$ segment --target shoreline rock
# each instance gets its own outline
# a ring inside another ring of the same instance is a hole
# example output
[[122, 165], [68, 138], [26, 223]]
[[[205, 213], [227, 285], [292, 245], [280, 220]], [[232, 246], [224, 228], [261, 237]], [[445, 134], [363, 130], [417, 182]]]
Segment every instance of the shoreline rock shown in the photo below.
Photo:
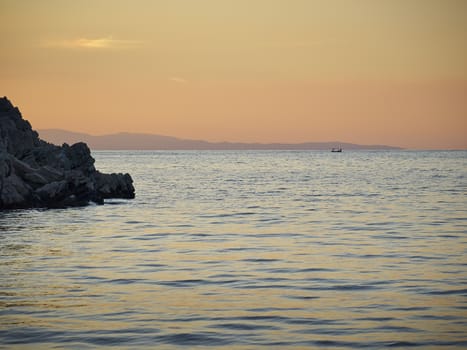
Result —
[[86, 205], [92, 202], [103, 205], [104, 199], [113, 198], [122, 198], [131, 199], [135, 197], [135, 191], [132, 178], [129, 174], [104, 174], [96, 170], [94, 164], [95, 160], [91, 155], [90, 149], [85, 143], [79, 142], [72, 145], [65, 144], [58, 146], [49, 143], [40, 139], [38, 133], [33, 130], [29, 122], [23, 118], [18, 108], [13, 106], [7, 98], [3, 96], [0, 100], [0, 210], [27, 208], [60, 208]]

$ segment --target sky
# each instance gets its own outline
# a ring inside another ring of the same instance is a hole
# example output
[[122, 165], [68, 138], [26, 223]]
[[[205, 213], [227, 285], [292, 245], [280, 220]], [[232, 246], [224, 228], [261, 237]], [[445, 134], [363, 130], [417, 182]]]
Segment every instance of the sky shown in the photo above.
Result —
[[467, 1], [458, 0], [107, 0], [0, 0], [0, 95], [9, 97], [36, 129], [58, 128], [97, 135], [118, 132], [141, 132], [212, 141], [257, 142], [277, 142], [338, 141], [365, 144], [382, 144], [419, 149], [467, 149]]

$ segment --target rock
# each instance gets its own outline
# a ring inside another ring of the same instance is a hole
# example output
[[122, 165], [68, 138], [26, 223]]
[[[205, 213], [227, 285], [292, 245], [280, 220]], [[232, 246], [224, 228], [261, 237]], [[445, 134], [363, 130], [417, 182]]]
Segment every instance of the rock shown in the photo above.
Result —
[[116, 173], [108, 174], [103, 174], [97, 171], [93, 176], [95, 181], [96, 189], [102, 196], [104, 199], [117, 197], [120, 198], [131, 198], [132, 188], [132, 180], [129, 174], [114, 174]]
[[86, 144], [81, 142], [71, 145], [65, 144], [58, 146], [46, 142], [40, 139], [38, 134], [32, 128], [29, 122], [23, 119], [18, 108], [14, 107], [8, 99], [0, 97], [0, 210], [8, 209], [41, 207], [50, 208], [58, 208], [87, 205], [91, 201], [100, 204], [104, 204], [104, 199], [111, 198], [134, 198], [135, 192], [130, 174], [103, 174], [95, 169], [94, 161], [89, 148]]

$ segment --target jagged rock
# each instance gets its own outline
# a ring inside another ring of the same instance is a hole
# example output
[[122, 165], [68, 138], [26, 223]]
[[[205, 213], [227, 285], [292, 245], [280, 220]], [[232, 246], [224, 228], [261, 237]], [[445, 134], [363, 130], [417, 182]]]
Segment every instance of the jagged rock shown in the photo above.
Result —
[[56, 208], [87, 205], [90, 201], [100, 204], [104, 203], [104, 199], [111, 198], [134, 198], [135, 192], [130, 174], [102, 174], [94, 168], [94, 160], [87, 145], [81, 142], [71, 145], [65, 144], [58, 146], [46, 142], [40, 139], [38, 134], [32, 128], [29, 122], [23, 119], [18, 108], [14, 107], [8, 99], [0, 97], [0, 210], [5, 209], [43, 207]]
[[111, 198], [116, 196], [120, 198], [132, 198], [127, 195], [131, 194], [132, 182], [131, 178], [129, 174], [114, 174], [116, 173], [108, 174], [104, 174], [97, 171], [97, 172], [93, 175], [97, 191], [101, 194], [104, 199]]

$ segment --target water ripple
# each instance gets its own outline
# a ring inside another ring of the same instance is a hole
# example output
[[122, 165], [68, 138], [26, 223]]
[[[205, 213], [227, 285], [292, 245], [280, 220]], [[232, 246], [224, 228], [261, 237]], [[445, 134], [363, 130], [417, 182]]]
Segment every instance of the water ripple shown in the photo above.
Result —
[[249, 349], [268, 348], [334, 348], [347, 349], [466, 348], [467, 302], [467, 225], [467, 152], [344, 152], [337, 157], [329, 152], [96, 152], [96, 161], [103, 172], [118, 169], [132, 173], [137, 189], [136, 200], [108, 200], [104, 206], [50, 210], [9, 211], [0, 213], [0, 349], [49, 348], [179, 349], [184, 348]]

